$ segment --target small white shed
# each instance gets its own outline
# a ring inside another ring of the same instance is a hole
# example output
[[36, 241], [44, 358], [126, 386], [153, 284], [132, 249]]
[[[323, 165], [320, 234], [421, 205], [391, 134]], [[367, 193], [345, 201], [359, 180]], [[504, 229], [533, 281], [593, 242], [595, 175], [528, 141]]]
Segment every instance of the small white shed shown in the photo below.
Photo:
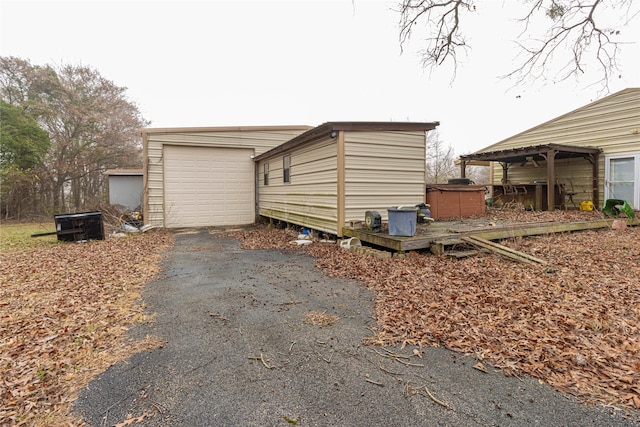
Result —
[[142, 207], [143, 201], [143, 169], [112, 169], [104, 171], [104, 175], [108, 176], [109, 203], [114, 206], [119, 206], [129, 211], [133, 211]]

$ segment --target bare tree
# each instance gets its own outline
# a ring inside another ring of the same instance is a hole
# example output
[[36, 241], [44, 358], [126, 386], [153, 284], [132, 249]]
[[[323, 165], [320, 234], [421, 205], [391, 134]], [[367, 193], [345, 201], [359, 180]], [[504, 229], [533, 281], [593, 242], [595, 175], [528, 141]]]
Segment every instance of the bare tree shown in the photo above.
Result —
[[[531, 39], [516, 42], [522, 53], [516, 60], [516, 67], [502, 77], [514, 77], [518, 83], [547, 76], [551, 69], [557, 70], [554, 77], [561, 80], [584, 73], [586, 61], [595, 61], [599, 67], [602, 85], [606, 88], [613, 75], [619, 72], [618, 57], [622, 39], [623, 28], [640, 19], [640, 2], [632, 0], [521, 0], [527, 7], [528, 12], [518, 20], [523, 24], [522, 38], [541, 19], [548, 23], [540, 34], [533, 33]], [[459, 53], [469, 48], [463, 29], [465, 17], [478, 11], [482, 2], [474, 0], [404, 0], [398, 5], [400, 14], [399, 35], [401, 49], [409, 41], [417, 25], [427, 31], [424, 48], [420, 51], [423, 67], [434, 68], [450, 61], [456, 69]], [[614, 28], [608, 25], [606, 15], [613, 15], [620, 19]], [[566, 50], [570, 53], [566, 56], [560, 55]]]
[[457, 177], [458, 168], [455, 165], [456, 154], [451, 144], [447, 145], [441, 140], [438, 130], [427, 133], [426, 168], [426, 184], [437, 184], [446, 183], [448, 179]]
[[490, 173], [489, 166], [467, 166], [466, 177], [468, 178], [476, 184], [489, 184]]
[[12, 57], [0, 57], [0, 96], [7, 102], [26, 111], [49, 136], [51, 145], [37, 172], [40, 198], [48, 209], [58, 212], [91, 208], [105, 199], [106, 179], [102, 173], [109, 168], [139, 167], [142, 162], [139, 129], [147, 125], [136, 105], [127, 99], [126, 90], [101, 76], [96, 70], [85, 66], [64, 65], [59, 67], [35, 66], [24, 60]]

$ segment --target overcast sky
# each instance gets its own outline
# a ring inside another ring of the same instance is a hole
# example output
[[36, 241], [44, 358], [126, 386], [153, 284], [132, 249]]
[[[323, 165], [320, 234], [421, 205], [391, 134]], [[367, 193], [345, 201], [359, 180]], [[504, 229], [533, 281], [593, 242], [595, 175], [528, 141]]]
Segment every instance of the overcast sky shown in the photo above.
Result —
[[[451, 68], [431, 72], [422, 70], [417, 53], [421, 47], [419, 37], [414, 37], [402, 54], [398, 40], [398, 13], [391, 10], [396, 2], [367, 0], [215, 1], [114, 1], [0, 0], [0, 55], [29, 59], [33, 65], [81, 64], [95, 68], [104, 77], [127, 89], [127, 93], [153, 127], [221, 126], [298, 124], [315, 125], [328, 121], [440, 121], [440, 138], [460, 155], [475, 151], [602, 97], [599, 86], [588, 86], [594, 76], [558, 83], [540, 81], [532, 85], [513, 88], [513, 83], [497, 77], [513, 69], [515, 53], [513, 42], [521, 27], [514, 22], [514, 0], [485, 0], [476, 16], [463, 24], [472, 47], [451, 83]], [[623, 33], [632, 43], [621, 51], [622, 76], [610, 83], [610, 91], [640, 86], [640, 26], [637, 21]]]

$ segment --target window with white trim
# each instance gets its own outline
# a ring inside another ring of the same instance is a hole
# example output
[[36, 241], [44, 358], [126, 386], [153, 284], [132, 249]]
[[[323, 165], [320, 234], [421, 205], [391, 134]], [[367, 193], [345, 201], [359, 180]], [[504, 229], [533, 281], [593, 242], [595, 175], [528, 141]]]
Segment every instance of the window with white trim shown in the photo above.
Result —
[[607, 156], [605, 159], [605, 182], [604, 193], [605, 199], [615, 199], [626, 200], [635, 209], [640, 209], [640, 154], [630, 154], [626, 155]]

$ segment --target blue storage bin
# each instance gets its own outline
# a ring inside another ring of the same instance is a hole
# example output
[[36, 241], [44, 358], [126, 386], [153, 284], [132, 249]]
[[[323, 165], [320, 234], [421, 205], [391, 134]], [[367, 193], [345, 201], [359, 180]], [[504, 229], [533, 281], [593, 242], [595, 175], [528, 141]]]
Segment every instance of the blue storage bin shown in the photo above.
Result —
[[396, 206], [388, 208], [388, 217], [389, 235], [396, 236], [405, 236], [410, 237], [415, 235], [416, 229], [418, 207], [409, 206], [405, 207], [401, 206]]

